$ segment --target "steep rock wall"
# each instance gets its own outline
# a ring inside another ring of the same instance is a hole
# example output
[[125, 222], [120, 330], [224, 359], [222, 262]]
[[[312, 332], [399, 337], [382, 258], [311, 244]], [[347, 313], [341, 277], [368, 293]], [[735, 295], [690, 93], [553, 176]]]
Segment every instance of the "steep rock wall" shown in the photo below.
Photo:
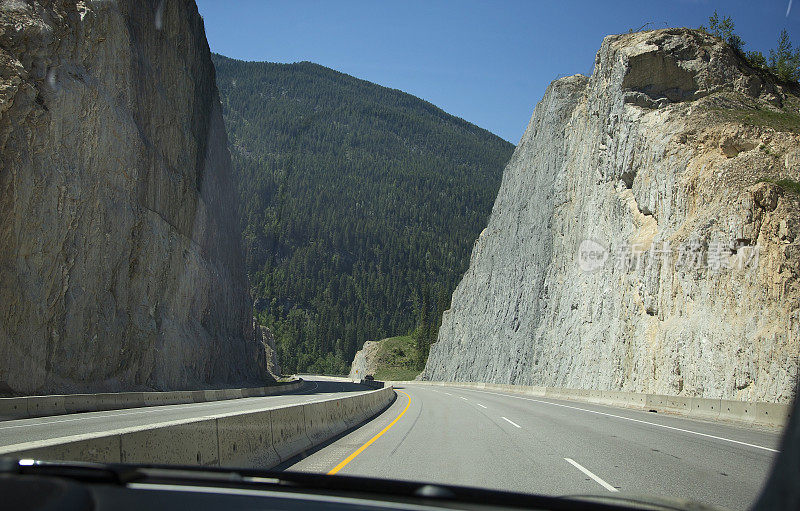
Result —
[[0, 394], [142, 389], [168, 389], [263, 381], [267, 376], [263, 347], [253, 329], [251, 305], [243, 266], [227, 142], [203, 22], [193, 1], [126, 1], [112, 2], [3, 2], [0, 14]]
[[255, 324], [254, 326], [257, 330], [257, 337], [260, 333], [260, 341], [264, 350], [266, 362], [266, 367], [269, 373], [274, 377], [279, 377], [282, 373], [277, 357], [277, 347], [276, 347], [274, 335], [270, 329], [264, 326]]
[[791, 400], [797, 372], [800, 253], [798, 196], [786, 188], [759, 179], [800, 179], [800, 135], [783, 125], [799, 126], [797, 91], [777, 86], [718, 39], [690, 30], [674, 29], [606, 37], [600, 49], [592, 77], [575, 76], [553, 81], [537, 108], [507, 168], [487, 227], [476, 242], [468, 270], [455, 292], [424, 372], [425, 379], [496, 382], [777, 401]]
[[369, 374], [374, 376], [377, 369], [377, 358], [379, 346], [379, 341], [366, 341], [361, 350], [357, 351], [354, 357], [348, 377], [352, 379], [362, 379]]

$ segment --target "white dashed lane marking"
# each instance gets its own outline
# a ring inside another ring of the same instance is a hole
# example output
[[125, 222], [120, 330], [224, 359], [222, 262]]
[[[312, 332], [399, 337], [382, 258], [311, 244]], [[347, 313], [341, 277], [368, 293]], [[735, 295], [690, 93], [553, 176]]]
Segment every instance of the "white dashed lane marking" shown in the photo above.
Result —
[[520, 426], [514, 422], [509, 419], [505, 417], [501, 417], [501, 418], [509, 423], [514, 426], [521, 429], [521, 426]]
[[609, 491], [612, 492], [618, 492], [618, 490], [614, 487], [581, 465], [570, 458], [564, 458], [565, 460], [579, 470]]

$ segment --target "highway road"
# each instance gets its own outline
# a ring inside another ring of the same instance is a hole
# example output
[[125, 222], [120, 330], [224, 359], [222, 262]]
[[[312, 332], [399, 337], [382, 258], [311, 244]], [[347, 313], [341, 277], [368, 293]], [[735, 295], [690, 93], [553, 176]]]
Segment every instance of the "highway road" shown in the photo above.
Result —
[[552, 495], [596, 494], [605, 492], [685, 498], [732, 509], [746, 509], [754, 501], [766, 477], [778, 447], [780, 432], [625, 409], [467, 388], [408, 385], [399, 388], [396, 402], [376, 419], [282, 469], [391, 478], [502, 489]]
[[171, 421], [207, 417], [215, 415], [239, 412], [258, 411], [283, 405], [298, 404], [341, 396], [350, 395], [354, 392], [366, 392], [372, 390], [348, 380], [318, 376], [302, 376], [306, 383], [301, 389], [286, 394], [208, 402], [145, 407], [120, 410], [104, 411], [5, 421], [0, 421], [0, 450], [7, 450], [14, 446], [29, 442], [101, 432], [124, 428], [153, 425]]

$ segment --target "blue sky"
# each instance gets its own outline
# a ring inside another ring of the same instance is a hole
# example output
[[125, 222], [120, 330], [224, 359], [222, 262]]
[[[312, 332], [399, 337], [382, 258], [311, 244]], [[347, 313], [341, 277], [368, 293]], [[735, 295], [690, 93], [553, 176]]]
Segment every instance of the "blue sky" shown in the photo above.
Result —
[[557, 77], [591, 72], [596, 51], [605, 35], [636, 29], [649, 22], [648, 28], [670, 26], [699, 26], [715, 9], [732, 17], [747, 49], [765, 50], [774, 46], [781, 29], [786, 27], [795, 46], [800, 45], [800, 0], [796, 0], [787, 17], [788, 0], [712, 1], [695, 0], [610, 2], [565, 0], [542, 2], [531, 0], [407, 0], [395, 2], [358, 0], [198, 0], [211, 50], [236, 59], [278, 62], [311, 61], [381, 85], [411, 93], [517, 144], [535, 106], [549, 83]]

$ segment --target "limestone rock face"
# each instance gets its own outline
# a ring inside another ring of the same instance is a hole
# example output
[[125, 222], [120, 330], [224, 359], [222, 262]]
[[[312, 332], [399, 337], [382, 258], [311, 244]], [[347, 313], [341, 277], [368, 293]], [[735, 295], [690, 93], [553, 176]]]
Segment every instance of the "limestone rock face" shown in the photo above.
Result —
[[263, 348], [256, 338], [243, 266], [227, 142], [203, 23], [192, 1], [51, 2], [10, 0], [0, 3], [0, 393], [34, 393], [194, 388], [210, 384], [243, 384], [268, 380]]
[[773, 185], [783, 179], [800, 180], [800, 136], [785, 125], [800, 126], [797, 91], [783, 90], [766, 75], [749, 67], [733, 50], [719, 40], [686, 28], [607, 36], [598, 53], [592, 77], [572, 76], [551, 83], [507, 167], [488, 225], [475, 243], [469, 268], [457, 288], [429, 357], [423, 377], [435, 380], [479, 381], [787, 402], [792, 396], [798, 368], [799, 343], [800, 203], [790, 187]]
[[277, 350], [273, 333], [271, 331], [268, 327], [260, 325], [255, 325], [261, 337], [261, 341], [264, 350], [266, 362], [266, 367], [269, 373], [274, 377], [279, 377], [281, 374], [281, 369], [277, 357]]
[[374, 375], [377, 370], [377, 358], [380, 341], [366, 341], [361, 350], [357, 351], [354, 357], [348, 378], [359, 380], [368, 375]]

